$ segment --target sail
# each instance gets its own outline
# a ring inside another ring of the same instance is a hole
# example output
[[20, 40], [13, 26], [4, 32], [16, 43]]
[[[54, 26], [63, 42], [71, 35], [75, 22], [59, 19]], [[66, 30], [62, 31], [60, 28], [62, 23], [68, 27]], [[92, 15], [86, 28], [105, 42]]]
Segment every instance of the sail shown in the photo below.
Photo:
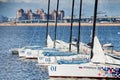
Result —
[[103, 63], [116, 64], [120, 64], [120, 60], [115, 59], [107, 55], [105, 55], [101, 45], [96, 35], [94, 39], [93, 53], [93, 58], [91, 60], [92, 62]]
[[53, 48], [53, 42], [49, 34], [47, 37], [47, 47], [49, 48]]
[[94, 38], [93, 52], [93, 58], [90, 60], [93, 62], [105, 63], [106, 59], [104, 52], [100, 43], [96, 35]]

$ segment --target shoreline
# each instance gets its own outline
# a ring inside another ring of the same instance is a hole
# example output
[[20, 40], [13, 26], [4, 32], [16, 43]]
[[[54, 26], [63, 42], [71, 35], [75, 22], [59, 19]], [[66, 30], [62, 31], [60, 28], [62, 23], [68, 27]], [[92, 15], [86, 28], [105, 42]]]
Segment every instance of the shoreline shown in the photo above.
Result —
[[[0, 27], [3, 26], [22, 26], [20, 27], [25, 26], [46, 26], [48, 24], [46, 23], [15, 23], [17, 24], [11, 23], [0, 23]], [[120, 26], [120, 23], [96, 23], [96, 26]], [[71, 26], [71, 23], [57, 23], [57, 26]], [[90, 23], [81, 23], [81, 26], [92, 26], [94, 24]], [[55, 23], [49, 23], [48, 27], [49, 26], [55, 26]], [[79, 26], [79, 23], [73, 23], [73, 26]]]

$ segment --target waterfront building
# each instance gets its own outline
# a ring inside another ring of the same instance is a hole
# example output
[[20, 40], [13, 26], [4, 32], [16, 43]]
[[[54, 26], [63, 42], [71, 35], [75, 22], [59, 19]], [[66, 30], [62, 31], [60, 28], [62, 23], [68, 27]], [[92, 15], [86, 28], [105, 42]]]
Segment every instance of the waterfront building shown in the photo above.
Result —
[[40, 14], [42, 20], [46, 20], [47, 18], [47, 14], [45, 13], [41, 13], [43, 14]]
[[36, 12], [35, 17], [36, 15], [36, 19], [42, 19], [46, 16], [42, 14], [44, 14], [44, 10], [42, 9], [37, 9]]
[[[47, 18], [48, 15], [49, 17], [49, 19], [54, 21], [55, 19], [56, 21], [56, 15], [57, 11], [56, 10], [52, 10], [49, 15], [45, 13], [43, 9], [38, 9], [37, 8], [36, 13], [33, 13], [31, 9], [29, 9], [25, 12], [23, 9], [19, 9], [16, 14], [16, 20], [20, 21], [23, 20], [42, 20], [40, 21], [48, 19]], [[64, 11], [63, 10], [59, 10], [58, 13], [58, 20], [63, 20], [64, 16]]]
[[28, 15], [25, 13], [23, 9], [19, 9], [16, 14], [17, 21], [18, 20], [24, 20], [28, 19]]
[[23, 9], [19, 9], [16, 14], [16, 18], [22, 17], [24, 13], [24, 10]]
[[44, 10], [42, 9], [37, 9], [36, 12], [36, 14], [40, 14], [44, 13]]
[[33, 14], [31, 9], [28, 9], [26, 14], [27, 14], [29, 20], [32, 20], [33, 18]]
[[50, 14], [51, 18], [49, 19], [53, 20], [57, 20], [56, 19], [56, 14], [58, 14], [58, 18], [57, 19], [59, 20], [63, 20], [64, 16], [64, 11], [63, 10], [59, 10], [58, 12], [55, 10], [53, 10], [53, 12], [52, 10]]
[[39, 9], [36, 11], [36, 15], [37, 14], [41, 17], [39, 19], [45, 20], [47, 18], [47, 14], [45, 13], [43, 9]]
[[[35, 13], [33, 13], [31, 9], [29, 9], [25, 12], [23, 9], [19, 9], [16, 13], [16, 21], [19, 21], [17, 22], [21, 21], [25, 21], [32, 22], [30, 21], [42, 22], [46, 22], [48, 16], [49, 18], [49, 20], [53, 22], [56, 20], [56, 16], [57, 12], [58, 14], [57, 18], [59, 22], [71, 22], [71, 17], [66, 17], [65, 19], [65, 12], [62, 10], [58, 10], [58, 12], [55, 10], [51, 10], [49, 15], [45, 13], [43, 9], [37, 9]], [[106, 15], [104, 16], [97, 16], [97, 23], [114, 23], [112, 22], [117, 23], [119, 23], [120, 21], [120, 17], [114, 17], [110, 16], [112, 17]], [[84, 23], [92, 23], [93, 19], [93, 16], [89, 16], [91, 17], [82, 17], [81, 22]], [[79, 18], [78, 17], [74, 17], [73, 22], [78, 22], [79, 20]]]
[[64, 11], [63, 10], [59, 10], [58, 13], [58, 20], [63, 20], [63, 19], [65, 15]]
[[54, 10], [50, 12], [50, 20], [56, 20], [56, 12], [57, 14], [56, 10]]

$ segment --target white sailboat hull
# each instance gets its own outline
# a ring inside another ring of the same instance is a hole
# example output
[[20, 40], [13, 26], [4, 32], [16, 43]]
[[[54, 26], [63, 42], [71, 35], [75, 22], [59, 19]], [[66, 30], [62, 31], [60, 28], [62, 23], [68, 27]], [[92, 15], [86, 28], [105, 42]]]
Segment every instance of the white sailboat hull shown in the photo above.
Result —
[[49, 65], [48, 68], [49, 76], [52, 77], [86, 77], [101, 78], [120, 78], [120, 64], [119, 60], [115, 59], [114, 59], [111, 57], [104, 54], [104, 51], [103, 51], [99, 41], [97, 37], [97, 36], [93, 39], [95, 39], [94, 42], [93, 52], [94, 54], [92, 60], [91, 58], [91, 62], [87, 63], [79, 64], [74, 64], [58, 65], [59, 64], [53, 65]]
[[26, 50], [26, 58], [31, 59], [37, 59], [38, 58], [39, 50]]
[[18, 52], [18, 54], [20, 58], [25, 58], [26, 57], [25, 50], [23, 49], [19, 49]]
[[40, 47], [41, 48], [40, 46], [25, 46], [23, 47], [18, 49], [18, 54], [20, 58], [35, 58], [33, 57], [37, 58], [38, 56], [38, 52]]
[[[83, 52], [84, 54], [85, 55], [78, 54], [79, 55], [75, 54], [77, 55], [65, 56], [44, 56], [41, 51], [41, 54], [39, 51], [38, 60], [38, 64], [56, 64], [57, 62], [57, 60], [71, 60], [75, 59], [79, 60], [83, 58], [89, 58], [89, 55], [88, 55], [90, 52], [90, 48], [83, 43], [80, 43], [81, 48], [80, 46], [81, 50], [80, 48], [82, 54]], [[56, 49], [57, 49], [62, 52], [70, 51], [69, 50], [69, 43], [63, 42], [65, 41], [57, 40], [56, 41]], [[71, 51], [75, 52], [74, 51], [77, 53], [77, 47], [73, 45], [71, 47]], [[52, 41], [51, 42], [53, 45]], [[50, 42], [49, 45], [50, 47]], [[44, 50], [43, 51], [44, 53]]]
[[[94, 78], [108, 78], [106, 77], [111, 78], [115, 78], [120, 77], [120, 73], [119, 70], [117, 69], [120, 69], [120, 68], [110, 67], [107, 66], [107, 67], [103, 65], [104, 66], [96, 66], [88, 65], [84, 64], [86, 65], [80, 64], [73, 64], [75, 65], [69, 64], [71, 65], [68, 64], [66, 65], [52, 65], [48, 66], [49, 76], [52, 77], [78, 77], [76, 78], [80, 77], [84, 77], [85, 79], [85, 77]], [[115, 70], [118, 70], [118, 71], [115, 72]]]
[[89, 59], [89, 55], [85, 55], [77, 54], [76, 55], [66, 56], [46, 56], [42, 55], [38, 57], [38, 63], [41, 64], [57, 64], [57, 61], [60, 60], [66, 60], [71, 61], [78, 60]]

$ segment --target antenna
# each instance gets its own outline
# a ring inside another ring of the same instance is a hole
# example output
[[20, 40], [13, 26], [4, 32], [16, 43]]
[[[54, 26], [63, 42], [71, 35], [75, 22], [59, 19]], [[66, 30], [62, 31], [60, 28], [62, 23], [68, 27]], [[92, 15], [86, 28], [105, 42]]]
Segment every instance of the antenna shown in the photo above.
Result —
[[73, 21], [74, 9], [74, 4], [75, 0], [72, 0], [72, 10], [71, 17], [71, 21], [70, 34], [70, 38], [69, 49], [70, 53], [71, 52], [71, 48], [72, 38], [72, 31], [73, 25]]
[[47, 17], [47, 21], [46, 34], [46, 45], [47, 47], [47, 42], [48, 30], [49, 19], [49, 15], [50, 5], [50, 0], [48, 0], [48, 12]]
[[98, 4], [98, 0], [95, 0], [94, 12], [93, 25], [92, 37], [92, 41], [91, 52], [90, 59], [92, 59], [93, 55], [93, 50], [94, 40], [96, 28], [96, 23], [97, 11]]
[[55, 32], [54, 37], [55, 35], [54, 40], [54, 49], [56, 46], [55, 42], [56, 40], [57, 27], [57, 23], [58, 15], [59, 4], [59, 0], [57, 0], [57, 4], [56, 15], [55, 28]]
[[80, 7], [79, 14], [79, 23], [78, 32], [78, 36], [77, 49], [77, 53], [79, 53], [79, 49], [80, 45], [79, 46], [80, 41], [79, 43], [80, 39], [80, 33], [81, 25], [81, 21], [82, 9], [82, 0], [80, 0], [80, 5], [79, 9]]

